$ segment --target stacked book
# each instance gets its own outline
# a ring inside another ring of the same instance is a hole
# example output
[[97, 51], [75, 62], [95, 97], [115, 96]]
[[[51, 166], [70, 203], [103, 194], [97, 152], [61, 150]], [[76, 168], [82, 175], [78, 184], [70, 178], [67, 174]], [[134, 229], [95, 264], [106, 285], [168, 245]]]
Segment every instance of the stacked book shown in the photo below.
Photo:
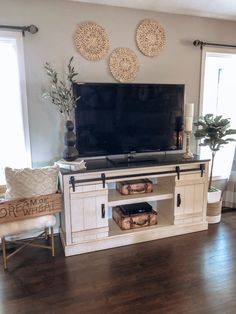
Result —
[[77, 171], [86, 169], [86, 165], [85, 161], [81, 159], [77, 159], [73, 161], [67, 161], [63, 159], [60, 160], [55, 163], [61, 168], [73, 171]]

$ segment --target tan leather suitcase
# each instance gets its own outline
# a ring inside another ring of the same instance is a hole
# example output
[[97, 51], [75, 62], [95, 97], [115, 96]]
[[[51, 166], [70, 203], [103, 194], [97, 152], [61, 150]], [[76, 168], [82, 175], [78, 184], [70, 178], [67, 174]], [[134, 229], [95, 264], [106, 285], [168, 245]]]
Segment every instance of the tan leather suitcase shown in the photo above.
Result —
[[123, 181], [117, 182], [116, 187], [119, 192], [123, 195], [140, 194], [153, 192], [153, 182], [147, 179], [136, 179], [138, 180]]
[[120, 209], [119, 207], [114, 207], [113, 210], [113, 218], [122, 230], [127, 230], [144, 227], [155, 225], [156, 225], [158, 220], [157, 217], [157, 212], [153, 210], [151, 212], [147, 213], [141, 213], [129, 215], [124, 215]]

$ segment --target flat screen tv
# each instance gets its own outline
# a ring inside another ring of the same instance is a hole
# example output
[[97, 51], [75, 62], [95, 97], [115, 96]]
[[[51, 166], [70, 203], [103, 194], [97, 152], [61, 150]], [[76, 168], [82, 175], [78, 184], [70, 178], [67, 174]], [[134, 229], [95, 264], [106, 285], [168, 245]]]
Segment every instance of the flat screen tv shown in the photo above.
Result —
[[76, 146], [79, 151], [80, 156], [86, 157], [97, 156], [103, 156], [127, 154], [133, 152], [137, 153], [178, 151], [182, 149], [182, 131], [184, 103], [184, 85], [180, 84], [131, 84], [109, 83], [80, 83], [74, 85], [74, 95], [81, 98], [77, 102], [75, 113], [76, 141]]

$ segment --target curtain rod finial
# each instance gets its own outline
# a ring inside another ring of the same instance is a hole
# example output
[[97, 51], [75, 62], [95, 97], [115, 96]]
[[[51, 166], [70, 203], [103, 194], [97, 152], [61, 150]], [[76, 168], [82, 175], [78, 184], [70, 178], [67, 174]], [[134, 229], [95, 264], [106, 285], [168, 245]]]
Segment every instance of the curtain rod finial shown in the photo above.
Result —
[[193, 43], [194, 46], [196, 47], [200, 47], [202, 49], [203, 46], [205, 46], [205, 44], [207, 44], [202, 41], [198, 40], [194, 40]]
[[34, 25], [31, 25], [27, 27], [26, 30], [32, 34], [34, 34], [38, 32], [38, 27]]
[[202, 45], [202, 41], [198, 40], [194, 40], [193, 43], [194, 46], [197, 47], [201, 46]]
[[32, 34], [34, 34], [38, 32], [38, 27], [34, 25], [30, 25], [28, 26], [22, 27], [22, 32], [24, 37], [25, 35], [25, 33], [26, 31]]

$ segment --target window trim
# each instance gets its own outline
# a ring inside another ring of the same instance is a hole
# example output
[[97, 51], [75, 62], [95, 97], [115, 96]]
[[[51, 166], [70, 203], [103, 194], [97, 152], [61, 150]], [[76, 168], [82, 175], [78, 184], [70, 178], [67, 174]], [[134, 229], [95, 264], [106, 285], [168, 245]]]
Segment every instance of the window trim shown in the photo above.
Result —
[[18, 31], [1, 31], [0, 29], [0, 37], [12, 38], [16, 40], [17, 54], [19, 70], [20, 89], [21, 101], [21, 105], [22, 119], [24, 136], [25, 148], [27, 159], [27, 164], [32, 167], [32, 163], [31, 146], [30, 140], [29, 125], [28, 110], [26, 86], [26, 77], [25, 70], [24, 53], [23, 40], [22, 33]]

